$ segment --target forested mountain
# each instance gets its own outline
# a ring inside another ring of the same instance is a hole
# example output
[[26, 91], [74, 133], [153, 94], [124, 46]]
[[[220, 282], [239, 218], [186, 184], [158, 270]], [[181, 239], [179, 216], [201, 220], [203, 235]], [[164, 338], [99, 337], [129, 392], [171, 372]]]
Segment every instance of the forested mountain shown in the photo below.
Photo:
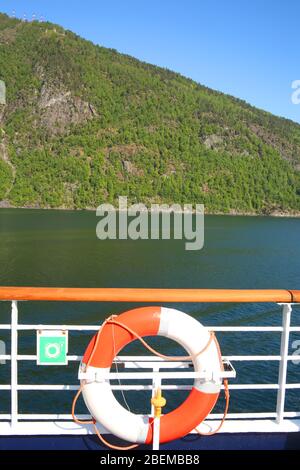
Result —
[[208, 212], [272, 213], [277, 212], [292, 213], [300, 211], [300, 125], [255, 108], [240, 100], [207, 88], [176, 73], [142, 62], [113, 50], [97, 46], [52, 23], [23, 22], [0, 13], [0, 79], [6, 83], [6, 104], [0, 104], [0, 205], [22, 207], [94, 208], [103, 202], [114, 202], [118, 195], [128, 195], [130, 200], [149, 204], [153, 202], [204, 203]]

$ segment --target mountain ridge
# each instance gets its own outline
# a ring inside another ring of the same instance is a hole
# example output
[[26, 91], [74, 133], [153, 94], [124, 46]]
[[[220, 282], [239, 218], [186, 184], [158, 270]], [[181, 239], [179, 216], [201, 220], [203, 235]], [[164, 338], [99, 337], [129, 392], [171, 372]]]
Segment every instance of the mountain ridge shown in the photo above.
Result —
[[114, 50], [95, 45], [54, 24], [33, 22], [27, 23], [0, 14], [0, 78], [6, 83], [7, 103], [0, 108], [0, 205], [13, 207], [68, 208], [94, 208], [104, 202], [114, 202], [119, 195], [128, 195], [131, 202], [203, 203], [209, 213], [294, 214], [300, 213], [300, 125], [288, 119], [278, 117], [250, 105], [242, 100], [205, 87], [177, 73], [143, 62]]

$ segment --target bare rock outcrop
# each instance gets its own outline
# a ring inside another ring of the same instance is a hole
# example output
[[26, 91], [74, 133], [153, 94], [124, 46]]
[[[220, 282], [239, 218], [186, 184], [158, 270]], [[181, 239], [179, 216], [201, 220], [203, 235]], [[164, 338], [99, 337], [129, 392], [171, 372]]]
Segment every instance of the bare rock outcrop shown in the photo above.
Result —
[[215, 134], [214, 134], [207, 136], [204, 140], [204, 142], [203, 142], [206, 148], [211, 149], [212, 149], [221, 144], [222, 144], [223, 140], [223, 138], [222, 137]]
[[38, 105], [41, 124], [45, 127], [50, 134], [63, 134], [72, 125], [81, 124], [91, 119], [97, 115], [95, 108], [87, 102], [76, 96], [73, 96], [71, 92], [62, 88], [61, 86], [52, 84], [45, 82], [42, 87], [38, 101]]

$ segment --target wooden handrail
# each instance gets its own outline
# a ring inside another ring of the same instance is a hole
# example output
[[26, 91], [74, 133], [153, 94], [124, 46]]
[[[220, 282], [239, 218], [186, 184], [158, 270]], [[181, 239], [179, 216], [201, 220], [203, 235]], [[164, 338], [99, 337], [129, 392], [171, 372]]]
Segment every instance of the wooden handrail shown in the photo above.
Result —
[[279, 289], [269, 290], [263, 289], [259, 290], [255, 289], [180, 289], [124, 288], [67, 288], [45, 287], [13, 287], [0, 287], [0, 300], [21, 300], [44, 301], [83, 301], [131, 302], [231, 302], [272, 302], [281, 303], [300, 302], [300, 290], [291, 290]]

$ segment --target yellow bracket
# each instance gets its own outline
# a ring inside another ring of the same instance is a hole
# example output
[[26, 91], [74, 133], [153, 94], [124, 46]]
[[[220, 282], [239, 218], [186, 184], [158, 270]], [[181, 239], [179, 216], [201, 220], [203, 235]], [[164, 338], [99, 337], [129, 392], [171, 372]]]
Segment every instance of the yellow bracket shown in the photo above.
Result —
[[159, 387], [156, 392], [156, 394], [151, 400], [151, 404], [154, 408], [154, 416], [155, 418], [159, 418], [161, 417], [161, 413], [162, 407], [164, 407], [166, 404], [166, 400], [163, 396], [162, 398], [161, 390]]

